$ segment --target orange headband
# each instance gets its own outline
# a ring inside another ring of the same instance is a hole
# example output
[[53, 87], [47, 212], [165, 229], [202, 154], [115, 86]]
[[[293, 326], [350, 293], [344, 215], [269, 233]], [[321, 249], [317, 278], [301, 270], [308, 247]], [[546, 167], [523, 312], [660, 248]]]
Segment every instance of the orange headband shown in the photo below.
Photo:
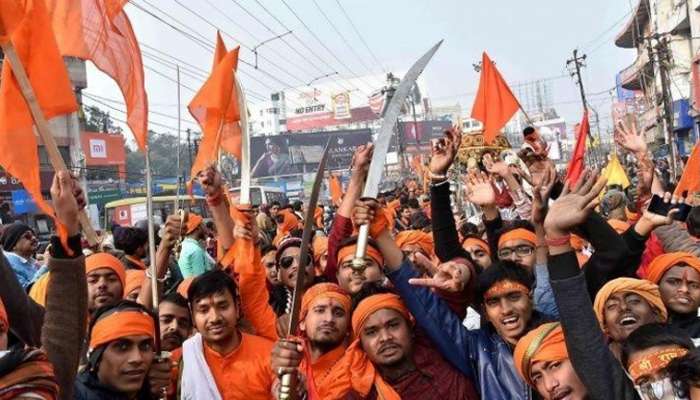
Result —
[[650, 264], [648, 268], [648, 274], [647, 279], [657, 284], [659, 283], [665, 273], [674, 266], [681, 265], [686, 265], [693, 268], [700, 273], [700, 259], [692, 254], [684, 252], [676, 252], [672, 253], [666, 253], [655, 258]]
[[347, 313], [350, 313], [351, 309], [351, 300], [348, 294], [336, 284], [332, 283], [319, 283], [307, 289], [303, 296], [300, 313], [300, 320], [304, 319], [312, 305], [317, 300], [326, 299], [328, 298], [336, 300], [340, 303]]
[[530, 378], [530, 373], [532, 364], [542, 361], [556, 361], [563, 360], [568, 358], [568, 353], [565, 342], [563, 331], [559, 322], [553, 322], [541, 325], [537, 328], [529, 332], [519, 340], [514, 350], [513, 357], [516, 370], [525, 381], [532, 386], [534, 385]]
[[188, 277], [190, 278], [186, 278], [182, 281], [181, 281], [176, 290], [180, 295], [186, 299], [188, 298], [188, 291], [195, 277]]
[[[371, 258], [377, 263], [380, 268], [382, 268], [384, 264], [384, 260], [381, 252], [369, 244], [366, 248], [366, 256]], [[356, 249], [357, 245], [351, 245], [341, 248], [338, 252], [337, 261], [339, 265], [342, 260], [346, 257], [350, 255], [354, 256]]]
[[359, 338], [359, 334], [369, 316], [381, 309], [391, 309], [398, 312], [408, 321], [413, 325], [413, 319], [408, 310], [398, 295], [391, 293], [384, 293], [370, 296], [362, 300], [353, 312], [352, 319], [352, 327], [353, 331]]
[[126, 282], [124, 287], [123, 294], [125, 298], [129, 293], [138, 288], [141, 288], [145, 277], [145, 271], [133, 269], [126, 271]]
[[109, 253], [95, 253], [95, 254], [88, 256], [85, 260], [86, 275], [98, 269], [107, 268], [113, 270], [118, 277], [122, 285], [122, 290], [125, 286], [126, 282], [126, 275], [125, 268], [121, 261]]
[[504, 233], [500, 237], [498, 243], [498, 247], [501, 248], [505, 242], [513, 240], [522, 240], [530, 242], [535, 247], [537, 243], [537, 238], [536, 234], [526, 229], [522, 228], [517, 228]]
[[186, 230], [185, 234], [189, 234], [195, 230], [202, 223], [203, 219], [201, 216], [193, 213], [189, 213], [187, 217], [186, 228], [185, 226]]
[[500, 281], [491, 286], [484, 294], [484, 299], [498, 297], [510, 292], [517, 291], [529, 294], [530, 290], [524, 285], [520, 283], [509, 280], [503, 280], [505, 281]]
[[483, 240], [476, 238], [471, 237], [466, 239], [465, 239], [462, 245], [462, 246], [465, 250], [469, 246], [477, 246], [483, 249], [487, 254], [491, 255], [490, 249], [487, 243]]
[[687, 349], [676, 347], [661, 350], [648, 355], [629, 365], [628, 371], [634, 382], [644, 375], [652, 374], [665, 368], [673, 359], [684, 356], [688, 351]]
[[90, 336], [89, 352], [103, 345], [123, 337], [135, 335], [144, 335], [154, 339], [155, 326], [153, 318], [143, 312], [134, 310], [127, 311], [118, 311], [97, 321], [93, 327]]

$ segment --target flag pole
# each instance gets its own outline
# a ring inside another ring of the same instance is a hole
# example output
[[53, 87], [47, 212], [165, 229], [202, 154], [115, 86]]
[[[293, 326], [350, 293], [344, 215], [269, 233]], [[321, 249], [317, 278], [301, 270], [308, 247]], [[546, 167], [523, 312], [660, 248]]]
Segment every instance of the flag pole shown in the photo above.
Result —
[[[50, 127], [41, 109], [35, 94], [25, 70], [17, 53], [12, 42], [8, 40], [0, 44], [5, 57], [9, 62], [23, 96], [28, 106], [37, 130], [47, 152], [51, 165], [56, 172], [63, 171], [68, 171], [66, 164], [61, 156]], [[82, 230], [90, 246], [94, 246], [98, 244], [96, 233], [86, 212], [82, 211], [78, 215]], [[0, 30], [4, 31], [4, 26], [0, 26]]]
[[178, 117], [177, 125], [176, 166], [176, 187], [175, 202], [173, 212], [174, 215], [180, 208], [180, 187], [181, 165], [180, 149], [181, 133], [181, 97], [180, 76], [180, 72], [179, 65], [176, 65], [177, 79], [177, 119]]

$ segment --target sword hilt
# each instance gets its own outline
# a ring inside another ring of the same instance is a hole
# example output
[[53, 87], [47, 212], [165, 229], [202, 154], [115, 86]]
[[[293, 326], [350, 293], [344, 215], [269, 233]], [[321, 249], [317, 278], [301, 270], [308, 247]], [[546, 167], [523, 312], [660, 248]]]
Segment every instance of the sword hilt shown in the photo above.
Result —
[[356, 250], [355, 255], [352, 261], [352, 265], [354, 269], [359, 269], [365, 265], [365, 257], [369, 235], [369, 224], [365, 224], [360, 226], [356, 246]]
[[279, 396], [279, 400], [296, 400], [297, 394], [296, 388], [298, 381], [296, 373], [289, 373], [281, 376], [280, 381]]

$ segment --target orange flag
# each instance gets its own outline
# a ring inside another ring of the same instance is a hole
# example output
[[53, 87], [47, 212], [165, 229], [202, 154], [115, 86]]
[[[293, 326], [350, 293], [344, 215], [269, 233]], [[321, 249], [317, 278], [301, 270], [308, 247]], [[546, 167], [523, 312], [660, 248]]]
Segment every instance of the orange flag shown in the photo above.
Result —
[[[240, 123], [235, 123], [233, 124], [229, 124], [222, 127], [220, 147], [229, 154], [233, 155], [240, 160], [241, 158], [241, 130]], [[224, 42], [219, 32], [217, 30], [217, 37], [212, 72], [223, 59], [227, 52]], [[237, 59], [234, 66], [234, 71], [237, 71]], [[239, 106], [232, 103], [228, 107], [237, 107]]]
[[584, 168], [584, 159], [586, 148], [586, 140], [590, 130], [587, 108], [584, 112], [583, 118], [578, 127], [577, 134], [577, 141], [569, 163], [567, 167], [567, 172], [565, 180], [570, 182], [570, 185], [574, 185], [578, 180]]
[[688, 191], [688, 195], [692, 195], [700, 191], [700, 141], [694, 147], [693, 151], [686, 164], [682, 175], [678, 183], [674, 192], [675, 196], [681, 196], [684, 191]]
[[333, 174], [330, 174], [328, 183], [330, 195], [333, 203], [338, 207], [341, 203], [343, 192], [342, 185], [339, 177]]
[[487, 144], [492, 142], [500, 133], [500, 131], [512, 117], [519, 108], [519, 103], [513, 94], [505, 81], [486, 53], [484, 52], [482, 58], [482, 67], [478, 91], [473, 105], [471, 117], [482, 122], [484, 126], [484, 139]]
[[191, 176], [194, 177], [211, 163], [217, 160], [218, 152], [224, 132], [231, 132], [233, 125], [238, 126], [240, 115], [235, 86], [235, 69], [238, 59], [239, 47], [227, 53], [214, 69], [206, 81], [190, 103], [188, 107], [189, 111], [202, 128], [203, 135], [196, 158], [191, 170]]
[[52, 25], [61, 54], [65, 56], [72, 56], [92, 61], [96, 67], [109, 76], [117, 83], [123, 95], [127, 111], [127, 122], [140, 148], [144, 152], [147, 142], [147, 132], [148, 106], [144, 83], [144, 73], [141, 52], [128, 17], [123, 10], [126, 0], [45, 0], [52, 18]]
[[[0, 16], [7, 35], [0, 38], [3, 41], [11, 41], [24, 67], [41, 109], [47, 119], [77, 111], [77, 105], [65, 65], [59, 52], [51, 29], [50, 20], [43, 0], [1, 0], [0, 5]], [[43, 198], [40, 187], [38, 144], [33, 129], [33, 120], [29, 109], [9, 64], [9, 59], [4, 59], [0, 81], [0, 150], [0, 165], [11, 175], [20, 180], [43, 213], [54, 216], [52, 208]], [[62, 239], [67, 239], [63, 230], [59, 229]]]

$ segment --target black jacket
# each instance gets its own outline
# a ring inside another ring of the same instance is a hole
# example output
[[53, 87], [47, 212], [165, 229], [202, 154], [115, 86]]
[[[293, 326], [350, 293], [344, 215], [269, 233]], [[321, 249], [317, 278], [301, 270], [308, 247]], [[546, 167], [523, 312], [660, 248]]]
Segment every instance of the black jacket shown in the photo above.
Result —
[[[96, 376], [88, 371], [86, 370], [79, 374], [76, 380], [74, 391], [74, 400], [129, 400], [129, 398], [123, 393], [115, 391], [111, 388], [105, 385], [101, 384]], [[146, 382], [135, 400], [154, 400], [150, 393], [149, 386]]]

